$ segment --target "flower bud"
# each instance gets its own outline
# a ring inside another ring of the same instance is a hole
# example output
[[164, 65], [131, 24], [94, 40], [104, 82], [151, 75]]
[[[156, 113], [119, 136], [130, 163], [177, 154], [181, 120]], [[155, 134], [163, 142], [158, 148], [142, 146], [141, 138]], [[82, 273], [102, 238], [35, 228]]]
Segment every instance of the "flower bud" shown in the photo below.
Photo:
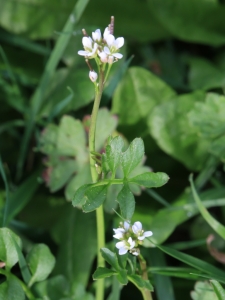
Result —
[[89, 77], [92, 82], [95, 82], [97, 80], [98, 76], [98, 74], [94, 71], [90, 71], [89, 73]]

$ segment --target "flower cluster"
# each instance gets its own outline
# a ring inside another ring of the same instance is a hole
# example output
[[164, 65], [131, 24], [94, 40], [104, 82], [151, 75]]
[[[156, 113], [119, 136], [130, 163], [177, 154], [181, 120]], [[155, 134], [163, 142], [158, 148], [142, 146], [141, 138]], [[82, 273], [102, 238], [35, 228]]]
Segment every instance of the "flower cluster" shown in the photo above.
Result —
[[89, 75], [90, 80], [95, 84], [98, 77], [98, 75], [93, 69], [89, 61], [91, 59], [95, 59], [99, 69], [104, 72], [106, 64], [108, 63], [108, 70], [105, 76], [105, 82], [109, 73], [112, 64], [122, 58], [124, 56], [118, 51], [124, 44], [124, 38], [120, 37], [116, 39], [113, 34], [114, 24], [114, 16], [111, 17], [111, 22], [108, 27], [106, 27], [102, 37], [100, 29], [95, 30], [92, 34], [92, 37], [88, 36], [84, 28], [83, 31], [84, 36], [82, 39], [84, 50], [78, 51], [78, 54], [85, 57], [85, 60], [90, 70]]
[[116, 243], [116, 248], [120, 249], [119, 250], [119, 254], [122, 255], [127, 253], [128, 251], [134, 255], [138, 256], [140, 252], [138, 246], [141, 245], [145, 237], [149, 237], [153, 235], [152, 231], [146, 231], [146, 232], [142, 229], [142, 225], [140, 221], [135, 222], [132, 226], [129, 222], [125, 221], [124, 223], [121, 223], [119, 228], [117, 229], [113, 229], [115, 234], [114, 233], [113, 237], [120, 240], [121, 241]]
[[110, 32], [110, 31], [109, 27], [106, 27], [102, 37], [100, 29], [95, 30], [95, 32], [92, 32], [92, 38], [85, 35], [82, 39], [84, 50], [82, 50], [78, 51], [78, 54], [87, 58], [88, 59], [96, 58], [98, 56], [103, 63], [107, 63], [111, 64], [115, 61], [122, 58], [124, 56], [120, 53], [118, 53], [119, 49], [124, 45], [124, 38], [120, 37], [116, 39], [115, 38]]

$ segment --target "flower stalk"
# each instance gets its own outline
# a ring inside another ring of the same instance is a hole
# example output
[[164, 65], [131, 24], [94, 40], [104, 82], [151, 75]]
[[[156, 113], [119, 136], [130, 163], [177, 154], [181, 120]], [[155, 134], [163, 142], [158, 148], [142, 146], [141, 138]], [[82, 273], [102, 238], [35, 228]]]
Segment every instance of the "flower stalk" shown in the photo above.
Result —
[[[84, 50], [78, 51], [78, 54], [85, 57], [85, 60], [89, 68], [89, 78], [94, 83], [95, 89], [95, 98], [91, 117], [89, 133], [89, 142], [90, 164], [91, 173], [93, 184], [99, 181], [101, 175], [97, 169], [96, 164], [96, 158], [92, 153], [96, 153], [95, 148], [95, 143], [96, 125], [99, 108], [104, 86], [110, 72], [112, 64], [124, 56], [119, 53], [119, 49], [124, 45], [124, 38], [122, 37], [116, 39], [113, 35], [114, 27], [114, 17], [111, 17], [111, 22], [108, 28], [106, 27], [102, 37], [100, 29], [95, 30], [92, 34], [92, 37], [89, 37], [85, 29], [82, 30], [84, 36], [82, 39]], [[98, 252], [97, 263], [98, 267], [104, 267], [105, 263], [103, 257], [101, 256], [100, 249], [105, 247], [104, 213], [102, 205], [96, 211], [97, 233], [97, 254]], [[96, 295], [96, 300], [104, 300], [104, 279], [97, 280]], [[98, 75], [93, 69], [89, 61], [90, 59], [94, 59], [98, 69]], [[105, 71], [107, 66], [107, 71]]]

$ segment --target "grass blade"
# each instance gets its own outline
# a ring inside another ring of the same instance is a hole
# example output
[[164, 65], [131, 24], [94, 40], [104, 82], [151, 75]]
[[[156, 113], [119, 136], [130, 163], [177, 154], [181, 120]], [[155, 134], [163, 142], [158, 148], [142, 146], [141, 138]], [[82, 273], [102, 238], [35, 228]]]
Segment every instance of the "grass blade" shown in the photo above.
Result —
[[18, 181], [21, 178], [23, 166], [25, 161], [27, 151], [31, 135], [32, 135], [36, 117], [43, 103], [44, 95], [45, 91], [49, 84], [51, 78], [55, 71], [58, 64], [71, 37], [74, 26], [79, 20], [85, 9], [89, 1], [90, 0], [78, 0], [64, 27], [62, 31], [65, 32], [71, 32], [71, 35], [65, 34], [60, 35], [59, 39], [58, 39], [50, 57], [47, 63], [43, 74], [39, 84], [34, 94], [31, 99], [30, 116], [29, 120], [27, 121], [26, 128], [22, 141], [19, 156], [17, 168], [17, 173], [16, 177]]
[[210, 283], [212, 284], [214, 291], [217, 296], [218, 300], [224, 300], [225, 298], [225, 292], [223, 288], [220, 284], [220, 283], [215, 280], [211, 280]]
[[156, 245], [157, 247], [167, 254], [183, 262], [184, 263], [189, 265], [207, 274], [212, 278], [217, 280], [220, 282], [225, 283], [225, 272], [221, 270], [206, 262], [194, 257], [187, 254], [183, 253], [171, 248], [163, 246]]
[[225, 227], [214, 218], [211, 216], [202, 203], [196, 191], [193, 181], [192, 174], [189, 179], [190, 181], [192, 193], [195, 201], [202, 216], [209, 225], [225, 240]]

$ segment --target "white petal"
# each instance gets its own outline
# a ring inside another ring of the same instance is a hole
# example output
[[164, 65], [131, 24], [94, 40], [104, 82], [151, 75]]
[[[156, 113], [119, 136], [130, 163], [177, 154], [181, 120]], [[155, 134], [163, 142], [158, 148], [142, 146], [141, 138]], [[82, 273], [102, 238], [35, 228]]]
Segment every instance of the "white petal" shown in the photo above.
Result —
[[128, 249], [122, 247], [122, 248], [119, 249], [119, 255], [123, 255], [127, 253]]
[[125, 246], [125, 242], [123, 241], [116, 243], [116, 248], [118, 248], [119, 249], [124, 247]]
[[128, 242], [130, 244], [130, 248], [128, 249], [130, 249], [134, 248], [135, 244], [135, 242], [131, 239], [133, 238], [129, 237]]
[[121, 48], [124, 44], [124, 38], [122, 37], [120, 37], [116, 39], [114, 45], [115, 43], [115, 45], [117, 49]]
[[144, 240], [145, 236], [143, 234], [142, 236], [138, 236], [138, 240]]
[[149, 237], [153, 235], [153, 232], [151, 231], [147, 231], [145, 232], [144, 233], [144, 237]]
[[142, 230], [142, 226], [141, 222], [137, 221], [139, 222], [135, 222], [134, 224], [138, 229], [140, 232]]
[[122, 239], [123, 237], [123, 233], [119, 232], [120, 233], [116, 233], [116, 234], [112, 236], [117, 239]]
[[125, 230], [124, 228], [119, 228], [117, 229], [113, 229], [115, 233], [123, 232], [124, 234]]
[[92, 42], [93, 42], [91, 38], [89, 37], [83, 37], [82, 40], [83, 46], [91, 49], [92, 47]]
[[118, 59], [120, 59], [124, 56], [120, 53], [113, 53], [112, 55]]
[[140, 254], [137, 252], [132, 252], [133, 255], [138, 256]]
[[107, 37], [110, 33], [109, 29], [110, 28], [106, 27], [103, 35], [104, 39], [106, 40]]
[[105, 46], [104, 48], [104, 52], [108, 55], [112, 54], [111, 53], [108, 47]]
[[130, 223], [126, 221], [124, 221], [124, 227], [125, 231], [128, 231], [130, 227]]
[[81, 51], [78, 51], [78, 54], [82, 56], [87, 56], [88, 54], [88, 52], [83, 50], [79, 50]]
[[109, 47], [113, 45], [115, 40], [115, 37], [111, 34], [109, 34], [106, 39], [107, 44]]

